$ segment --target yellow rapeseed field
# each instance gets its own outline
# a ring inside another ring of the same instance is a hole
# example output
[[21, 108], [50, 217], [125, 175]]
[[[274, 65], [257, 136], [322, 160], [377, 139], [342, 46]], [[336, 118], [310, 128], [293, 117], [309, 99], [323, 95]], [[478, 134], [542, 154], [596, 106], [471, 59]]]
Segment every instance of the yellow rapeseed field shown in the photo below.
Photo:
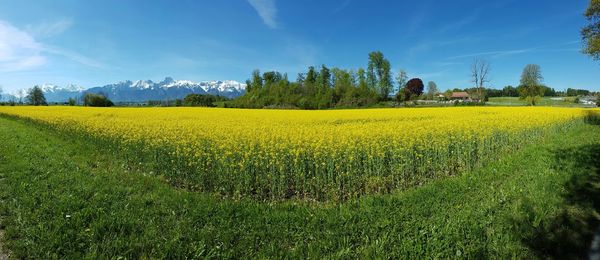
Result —
[[58, 107], [0, 107], [0, 113], [32, 119], [71, 133], [79, 134], [106, 145], [110, 151], [123, 153], [140, 163], [149, 164], [176, 184], [194, 189], [218, 193], [228, 196], [249, 196], [263, 198], [285, 198], [294, 197], [322, 199], [355, 197], [365, 193], [384, 192], [417, 184], [435, 177], [453, 174], [463, 169], [472, 168], [504, 151], [510, 151], [534, 140], [543, 134], [581, 120], [587, 111], [583, 109], [539, 107], [475, 107], [453, 108], [384, 109], [300, 111], [296, 110], [259, 110], [200, 108], [112, 108]]

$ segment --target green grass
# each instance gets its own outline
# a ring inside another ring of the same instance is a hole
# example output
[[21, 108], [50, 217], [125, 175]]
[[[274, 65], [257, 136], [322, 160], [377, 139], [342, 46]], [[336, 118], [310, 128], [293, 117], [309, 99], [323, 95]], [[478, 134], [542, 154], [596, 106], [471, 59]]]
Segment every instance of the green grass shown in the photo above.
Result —
[[0, 118], [0, 211], [1, 227], [6, 230], [5, 243], [17, 258], [111, 258], [121, 256], [131, 258], [225, 257], [230, 258], [265, 257], [330, 257], [453, 258], [457, 257], [522, 258], [580, 258], [584, 255], [598, 219], [600, 204], [600, 128], [595, 121], [574, 127], [566, 133], [549, 137], [477, 170], [454, 177], [437, 180], [423, 186], [387, 195], [369, 196], [341, 203], [321, 203], [294, 201], [278, 202], [264, 202], [253, 200], [227, 200], [174, 188], [165, 180], [102, 149], [82, 140], [67, 138], [53, 131], [20, 120]]
[[[552, 100], [551, 97], [542, 97], [536, 105], [543, 106], [548, 106], [571, 107], [585, 107], [580, 104], [574, 103], [575, 97], [567, 97], [563, 100]], [[522, 100], [518, 97], [490, 97], [488, 102], [486, 102], [487, 105], [510, 106], [523, 106], [528, 105], [526, 101]]]

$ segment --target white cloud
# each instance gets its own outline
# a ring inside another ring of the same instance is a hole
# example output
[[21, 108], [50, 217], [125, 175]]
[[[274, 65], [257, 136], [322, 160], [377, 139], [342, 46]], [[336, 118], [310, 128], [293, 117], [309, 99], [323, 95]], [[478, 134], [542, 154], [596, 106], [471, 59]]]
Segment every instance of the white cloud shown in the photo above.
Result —
[[35, 25], [28, 25], [25, 30], [36, 37], [44, 38], [59, 35], [67, 30], [71, 27], [73, 23], [71, 19], [65, 19], [67, 18], [52, 22], [47, 22]]
[[265, 24], [272, 29], [278, 28], [278, 24], [276, 20], [277, 10], [275, 4], [275, 0], [247, 0], [257, 12]]
[[[104, 68], [104, 65], [88, 57], [72, 51], [46, 45], [38, 41], [28, 32], [15, 27], [7, 22], [0, 20], [0, 71], [5, 72], [28, 71], [43, 66], [48, 62], [48, 55], [56, 55], [64, 57], [70, 60], [86, 66], [97, 68]], [[58, 33], [65, 29], [65, 25], [48, 26], [44, 31], [45, 35], [50, 35], [47, 33]]]
[[43, 46], [38, 42], [29, 34], [3, 21], [0, 21], [0, 71], [6, 72], [26, 70], [38, 67], [43, 65], [46, 63], [46, 59], [42, 54], [43, 50]]

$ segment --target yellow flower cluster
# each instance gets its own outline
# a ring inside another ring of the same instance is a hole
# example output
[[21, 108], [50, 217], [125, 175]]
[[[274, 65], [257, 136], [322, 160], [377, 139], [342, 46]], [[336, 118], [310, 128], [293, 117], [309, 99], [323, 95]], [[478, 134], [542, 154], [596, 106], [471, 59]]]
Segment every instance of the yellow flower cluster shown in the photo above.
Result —
[[414, 184], [444, 174], [452, 174], [462, 169], [470, 168], [502, 151], [513, 149], [541, 135], [544, 129], [566, 124], [584, 116], [584, 109], [539, 107], [484, 107], [300, 111], [296, 110], [258, 110], [203, 108], [112, 108], [58, 107], [0, 107], [0, 113], [32, 119], [60, 129], [85, 135], [97, 140], [109, 140], [115, 151], [122, 150], [135, 155], [136, 160], [153, 163], [160, 172], [181, 185], [231, 196], [244, 195], [267, 198], [307, 197], [319, 199], [355, 197], [361, 194], [386, 191]]

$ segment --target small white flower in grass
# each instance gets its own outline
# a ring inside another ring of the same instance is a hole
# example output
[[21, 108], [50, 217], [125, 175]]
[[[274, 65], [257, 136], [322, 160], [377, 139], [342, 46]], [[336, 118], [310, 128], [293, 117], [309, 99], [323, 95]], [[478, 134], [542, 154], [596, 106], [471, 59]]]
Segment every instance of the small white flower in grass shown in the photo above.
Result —
[[71, 218], [71, 215], [68, 214], [64, 216], [67, 218]]

